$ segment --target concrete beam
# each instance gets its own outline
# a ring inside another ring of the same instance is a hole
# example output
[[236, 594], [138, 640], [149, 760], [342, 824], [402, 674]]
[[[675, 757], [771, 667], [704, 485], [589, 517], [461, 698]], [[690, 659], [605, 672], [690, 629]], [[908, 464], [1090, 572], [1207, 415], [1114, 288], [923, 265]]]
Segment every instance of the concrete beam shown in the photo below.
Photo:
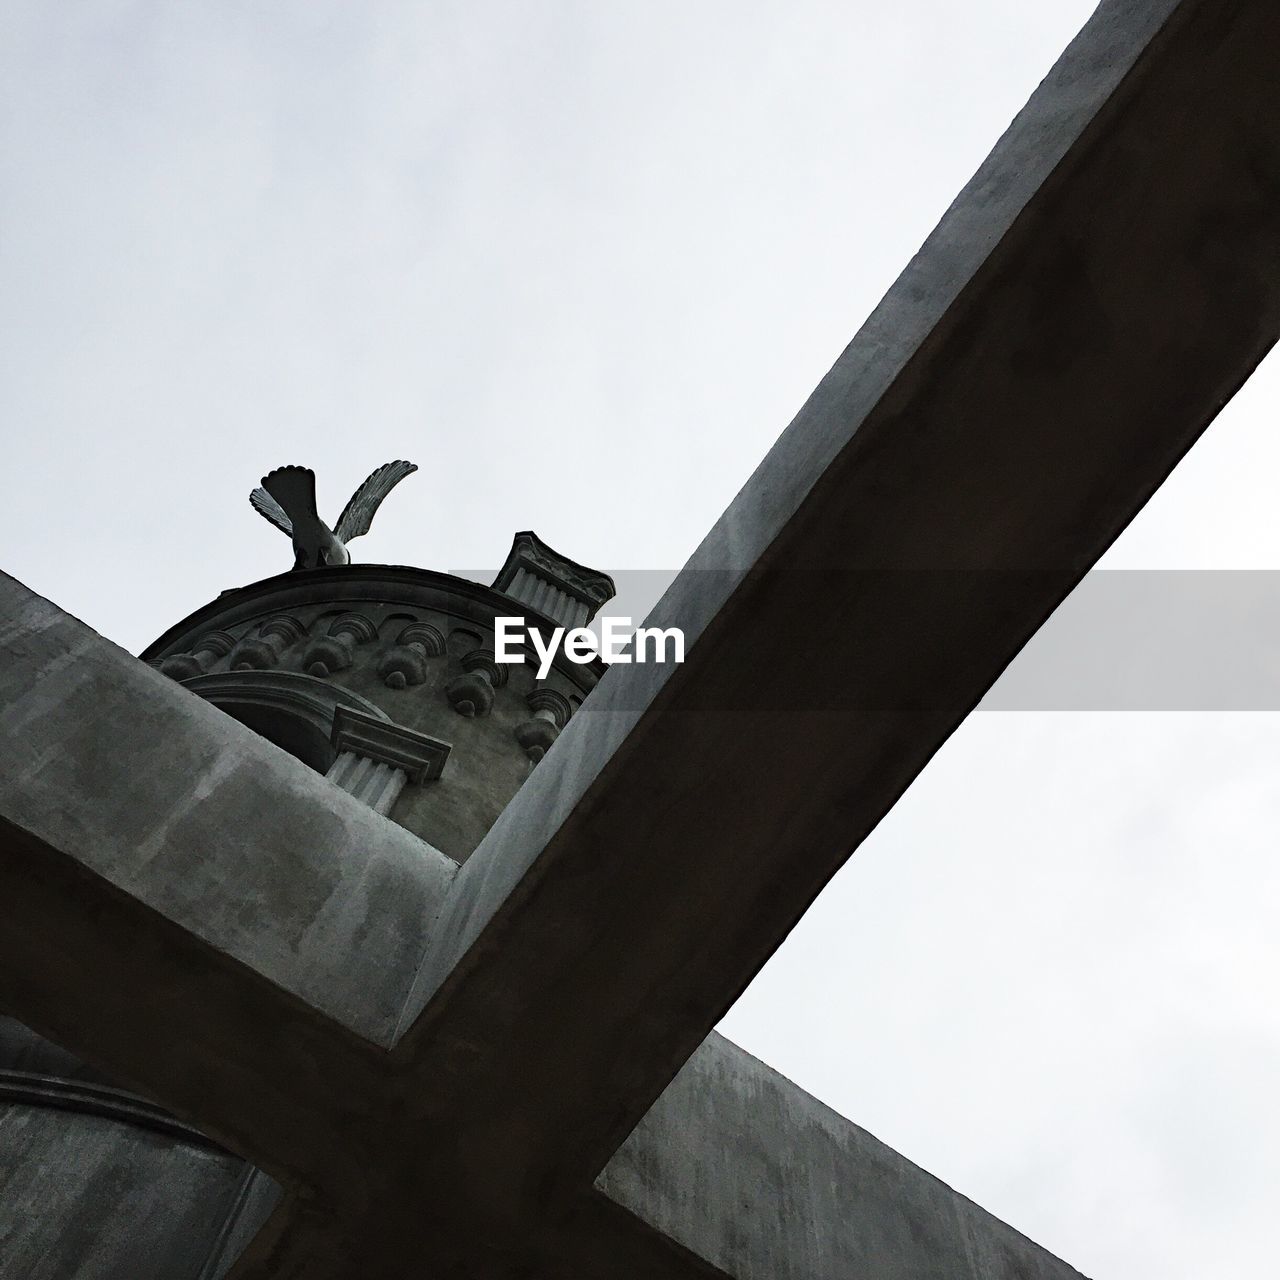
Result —
[[714, 1035], [691, 1058], [597, 1179], [599, 1191], [664, 1237], [736, 1280], [848, 1280], [852, 1277], [912, 1280], [1081, 1280], [1080, 1273], [914, 1165], [724, 1038]]
[[277, 1175], [316, 1182], [348, 1161], [343, 1117], [365, 1111], [430, 927], [455, 870], [454, 864], [254, 734], [7, 577], [0, 574], [0, 735], [8, 755], [0, 786], [0, 1008], [158, 1100]]
[[649, 622], [683, 627], [691, 645], [683, 667], [614, 667], [459, 874], [431, 944], [396, 1057], [432, 1083], [418, 1099], [423, 1122], [482, 1126], [496, 1137], [468, 1165], [474, 1193], [527, 1204], [562, 1178], [595, 1175], [823, 887], [1031, 635], [1136, 512], [1275, 341], [1280, 324], [1280, 78], [1273, 73], [1280, 9], [1269, 0], [1107, 0], [1092, 18], [663, 598]]
[[[433, 1228], [420, 1243], [402, 1220], [363, 1223], [356, 1248], [328, 1223], [290, 1223], [274, 1253], [263, 1242], [229, 1280], [319, 1280], [350, 1274], [397, 1276], [404, 1257], [430, 1257], [436, 1269], [456, 1275], [563, 1277], [586, 1280], [852, 1280], [1083, 1280], [1079, 1272], [880, 1142], [729, 1041], [713, 1033], [691, 1058], [596, 1179], [594, 1192], [543, 1203], [541, 1221], [515, 1244], [502, 1241], [501, 1233], [471, 1234], [478, 1223], [464, 1208], [465, 1230]], [[419, 1225], [438, 1195], [434, 1179], [419, 1179]], [[486, 1258], [483, 1246], [500, 1246]]]

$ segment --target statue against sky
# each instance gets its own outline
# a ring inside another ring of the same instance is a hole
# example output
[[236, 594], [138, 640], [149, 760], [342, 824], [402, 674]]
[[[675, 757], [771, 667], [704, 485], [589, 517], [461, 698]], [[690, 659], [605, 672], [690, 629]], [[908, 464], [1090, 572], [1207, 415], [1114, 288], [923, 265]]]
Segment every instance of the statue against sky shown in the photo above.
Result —
[[332, 530], [318, 515], [315, 494], [315, 473], [309, 468], [293, 465], [272, 470], [250, 494], [251, 505], [266, 519], [292, 538], [295, 554], [294, 570], [351, 563], [346, 543], [368, 532], [374, 515], [385, 497], [398, 482], [416, 470], [416, 465], [401, 459], [382, 465], [369, 475], [352, 496]]

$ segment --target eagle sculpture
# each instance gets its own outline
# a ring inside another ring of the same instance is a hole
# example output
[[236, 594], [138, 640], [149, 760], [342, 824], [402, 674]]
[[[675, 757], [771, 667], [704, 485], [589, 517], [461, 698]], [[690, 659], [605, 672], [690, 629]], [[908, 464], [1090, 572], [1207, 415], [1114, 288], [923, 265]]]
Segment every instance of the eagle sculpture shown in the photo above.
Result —
[[417, 469], [415, 464], [400, 460], [384, 464], [371, 473], [350, 499], [332, 530], [317, 514], [314, 472], [309, 468], [291, 465], [272, 470], [250, 494], [250, 502], [255, 510], [292, 539], [295, 552], [294, 570], [351, 563], [346, 543], [368, 532], [374, 515], [383, 500], [396, 484]]

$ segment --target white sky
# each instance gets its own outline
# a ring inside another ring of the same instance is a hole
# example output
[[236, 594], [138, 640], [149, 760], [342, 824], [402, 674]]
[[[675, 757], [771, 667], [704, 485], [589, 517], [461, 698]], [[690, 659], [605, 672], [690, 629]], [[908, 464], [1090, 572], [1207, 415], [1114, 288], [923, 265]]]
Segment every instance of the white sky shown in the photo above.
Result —
[[[434, 3], [9, 3], [0, 10], [0, 311], [8, 570], [133, 651], [219, 591], [289, 567], [288, 543], [249, 510], [245, 494], [267, 468], [291, 461], [314, 465], [331, 515], [374, 464], [405, 455], [422, 467], [388, 502], [356, 558], [440, 567], [498, 565], [516, 528], [532, 527], [571, 556], [606, 569], [678, 568], [937, 220], [1092, 7], [1078, 0], [861, 3]], [[830, 1104], [1098, 1280], [1221, 1280], [1269, 1273], [1280, 1148], [1276, 828], [1280, 822], [1280, 715], [983, 712], [971, 718], [837, 879], [727, 1019], [724, 1031]], [[1280, 367], [1265, 365], [1106, 559], [1110, 567], [1280, 568], [1280, 528], [1274, 518]]]

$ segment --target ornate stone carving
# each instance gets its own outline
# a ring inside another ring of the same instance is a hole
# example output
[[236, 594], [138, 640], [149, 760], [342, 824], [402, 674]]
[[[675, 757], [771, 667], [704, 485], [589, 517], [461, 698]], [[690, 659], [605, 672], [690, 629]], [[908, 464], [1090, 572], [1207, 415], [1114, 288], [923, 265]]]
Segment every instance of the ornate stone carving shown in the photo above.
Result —
[[155, 664], [165, 674], [176, 680], [185, 680], [205, 672], [214, 662], [230, 653], [236, 642], [234, 637], [225, 631], [218, 630], [209, 633], [202, 637], [189, 652], [170, 655], [160, 660]]
[[[331, 737], [334, 704], [353, 705], [354, 690], [393, 719], [448, 741], [467, 735], [467, 759], [450, 760], [448, 771], [460, 771], [446, 796], [430, 784], [401, 792], [392, 812], [395, 819], [452, 857], [465, 860], [531, 768], [512, 731], [535, 714], [524, 701], [535, 682], [528, 652], [524, 668], [503, 664], [505, 686], [497, 689], [489, 716], [448, 731], [454, 714], [443, 690], [451, 678], [474, 675], [460, 661], [477, 650], [493, 659], [493, 617], [521, 614], [540, 627], [551, 621], [480, 582], [404, 566], [345, 565], [284, 574], [225, 592], [171, 628], [142, 654], [157, 661], [193, 650], [215, 629], [260, 642], [259, 623], [282, 614], [307, 624], [306, 634], [261, 667], [232, 671], [234, 649], [193, 680], [215, 682], [201, 691], [246, 726], [324, 775], [336, 760]], [[356, 648], [352, 667], [327, 677], [310, 677], [301, 661], [315, 640], [326, 635], [332, 622], [350, 610], [378, 623], [379, 638]], [[597, 683], [603, 664], [561, 662], [544, 682], [567, 695], [585, 697]], [[399, 656], [406, 685], [400, 692], [384, 683], [392, 668], [379, 669], [390, 651], [420, 645]], [[493, 686], [485, 680], [485, 687], [453, 694], [474, 716]], [[434, 656], [439, 642], [431, 626], [444, 633], [444, 653]], [[501, 755], [507, 765], [490, 769]], [[409, 683], [425, 672], [421, 684]]]
[[539, 762], [556, 739], [573, 712], [573, 707], [568, 698], [555, 690], [545, 687], [540, 687], [533, 690], [526, 698], [526, 702], [534, 713], [533, 718], [523, 722], [514, 729], [514, 736], [530, 760], [535, 764]]
[[376, 640], [377, 628], [367, 617], [357, 613], [343, 613], [331, 622], [325, 635], [314, 641], [304, 653], [302, 665], [308, 673], [319, 678], [324, 678], [336, 671], [346, 669], [353, 664], [355, 646]]
[[516, 534], [506, 561], [492, 584], [494, 588], [527, 605], [530, 609], [569, 627], [585, 625], [615, 593], [615, 584], [609, 576], [582, 566], [554, 551], [531, 531], [524, 531]]
[[332, 739], [337, 755], [326, 776], [335, 784], [383, 815], [389, 813], [407, 783], [419, 784], [440, 777], [451, 748], [449, 744], [384, 720], [340, 706], [335, 712]]
[[506, 684], [508, 676], [507, 666], [497, 664], [489, 653], [480, 649], [469, 652], [461, 661], [465, 673], [450, 680], [445, 687], [446, 698], [459, 715], [482, 718], [488, 715], [492, 708], [496, 689]]
[[440, 777], [450, 752], [451, 744], [393, 723], [380, 708], [352, 691], [296, 671], [256, 671], [203, 674], [183, 682], [185, 687], [269, 738], [381, 813], [387, 814], [406, 784], [419, 784]]
[[283, 652], [303, 636], [307, 629], [294, 615], [281, 613], [271, 616], [261, 624], [256, 635], [242, 639], [236, 646], [230, 657], [230, 665], [233, 670], [263, 670], [277, 665]]
[[373, 703], [350, 690], [298, 672], [274, 669], [265, 671], [239, 670], [202, 674], [182, 682], [184, 687], [216, 706], [323, 773], [333, 762], [332, 736], [338, 711], [347, 710], [378, 720], [389, 720], [385, 713]]
[[369, 475], [349, 501], [333, 529], [319, 517], [316, 505], [314, 472], [309, 468], [293, 465], [277, 468], [262, 478], [261, 485], [250, 493], [250, 503], [257, 512], [292, 539], [295, 553], [294, 570], [350, 564], [350, 555], [346, 544], [356, 537], [367, 533], [378, 507], [394, 486], [418, 468], [403, 459], [382, 465]]
[[339, 753], [349, 752], [404, 771], [409, 782], [418, 784], [440, 778], [451, 750], [451, 744], [422, 733], [346, 706], [335, 708], [332, 742]]
[[439, 629], [429, 623], [415, 622], [404, 627], [397, 637], [395, 646], [389, 649], [380, 661], [377, 674], [389, 688], [398, 690], [425, 682], [427, 672], [427, 660], [445, 654], [445, 637]]

